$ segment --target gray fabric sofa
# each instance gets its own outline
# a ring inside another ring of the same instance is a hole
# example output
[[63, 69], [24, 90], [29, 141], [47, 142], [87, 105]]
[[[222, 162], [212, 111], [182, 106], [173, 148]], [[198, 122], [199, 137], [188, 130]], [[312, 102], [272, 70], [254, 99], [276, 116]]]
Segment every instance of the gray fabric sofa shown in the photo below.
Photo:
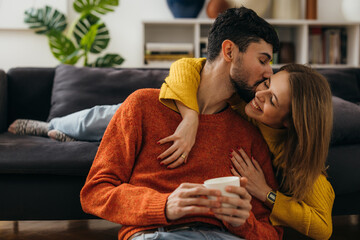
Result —
[[[140, 88], [156, 88], [160, 87], [168, 73], [168, 69], [103, 69], [76, 67], [61, 65], [55, 68], [14, 68], [6, 72], [0, 70], [0, 187], [1, 191], [0, 204], [0, 220], [40, 220], [63, 219], [85, 219], [94, 217], [83, 212], [80, 205], [79, 193], [98, 148], [99, 142], [85, 142], [81, 141], [64, 143], [41, 137], [29, 136], [18, 136], [7, 132], [8, 125], [16, 119], [22, 118], [46, 121], [54, 117], [62, 116], [75, 111], [101, 104], [116, 104], [123, 101], [130, 93]], [[333, 139], [328, 158], [329, 170], [329, 178], [336, 192], [336, 198], [333, 211], [333, 215], [360, 214], [360, 182], [358, 174], [353, 173], [360, 168], [360, 108], [356, 103], [360, 102], [360, 69], [319, 69], [328, 79], [331, 85], [334, 97], [334, 108], [335, 114]]]

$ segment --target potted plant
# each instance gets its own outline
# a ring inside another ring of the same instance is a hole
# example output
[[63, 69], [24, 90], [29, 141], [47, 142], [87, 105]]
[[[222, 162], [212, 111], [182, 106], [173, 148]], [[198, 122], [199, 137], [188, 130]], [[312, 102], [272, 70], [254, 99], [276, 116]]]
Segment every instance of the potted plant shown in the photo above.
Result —
[[89, 63], [89, 54], [99, 54], [108, 46], [110, 39], [109, 32], [105, 24], [99, 17], [109, 12], [113, 12], [115, 7], [119, 6], [119, 0], [89, 0], [85, 1], [79, 0], [75, 0], [73, 4], [74, 9], [80, 16], [74, 21], [68, 29], [65, 15], [57, 10], [49, 6], [37, 9], [32, 8], [25, 11], [25, 23], [29, 24], [30, 28], [35, 30], [35, 33], [45, 35], [48, 37], [50, 49], [55, 58], [59, 60], [61, 63], [74, 65], [83, 57], [83, 66], [98, 67], [111, 67], [122, 64], [124, 60], [119, 54], [108, 54], [98, 57], [94, 62]]

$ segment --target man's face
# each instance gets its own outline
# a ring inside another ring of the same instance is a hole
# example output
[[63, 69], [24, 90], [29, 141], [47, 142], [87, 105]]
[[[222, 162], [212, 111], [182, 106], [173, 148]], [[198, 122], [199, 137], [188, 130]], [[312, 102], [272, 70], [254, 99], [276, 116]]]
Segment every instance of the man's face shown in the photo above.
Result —
[[246, 51], [242, 53], [236, 48], [234, 56], [235, 60], [231, 67], [230, 72], [230, 80], [236, 92], [247, 102], [251, 100], [254, 96], [256, 86], [263, 81], [271, 76], [273, 73], [270, 63], [272, 57], [272, 53], [273, 49], [271, 45], [262, 40], [257, 43], [250, 43]]

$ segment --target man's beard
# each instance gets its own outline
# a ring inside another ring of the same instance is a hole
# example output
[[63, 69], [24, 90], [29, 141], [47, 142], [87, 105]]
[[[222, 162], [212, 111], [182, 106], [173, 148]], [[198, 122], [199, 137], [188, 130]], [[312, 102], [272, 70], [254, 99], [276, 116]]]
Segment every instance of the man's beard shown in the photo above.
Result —
[[248, 79], [249, 77], [247, 73], [244, 69], [242, 57], [238, 57], [236, 61], [236, 65], [234, 67], [230, 72], [229, 77], [231, 83], [235, 91], [244, 101], [249, 102], [255, 97], [255, 90], [256, 86], [250, 86], [248, 83]]
[[232, 84], [236, 92], [244, 101], [249, 102], [255, 97], [255, 93], [254, 88], [256, 87], [252, 87], [247, 84], [244, 79], [240, 79], [239, 77], [236, 81], [231, 75], [229, 77]]

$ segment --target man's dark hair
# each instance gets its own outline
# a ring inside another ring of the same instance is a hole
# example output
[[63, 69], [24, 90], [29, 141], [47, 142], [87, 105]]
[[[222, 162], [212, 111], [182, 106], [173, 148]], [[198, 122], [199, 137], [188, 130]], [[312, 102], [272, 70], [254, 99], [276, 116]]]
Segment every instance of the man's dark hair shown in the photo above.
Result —
[[209, 32], [208, 43], [208, 60], [213, 61], [219, 54], [224, 40], [230, 40], [238, 46], [240, 52], [245, 52], [250, 43], [254, 42], [258, 42], [262, 39], [273, 46], [273, 51], [276, 52], [279, 50], [279, 39], [273, 26], [260, 17], [252, 10], [245, 7], [241, 7], [239, 8], [230, 8], [218, 16], [212, 26]]

